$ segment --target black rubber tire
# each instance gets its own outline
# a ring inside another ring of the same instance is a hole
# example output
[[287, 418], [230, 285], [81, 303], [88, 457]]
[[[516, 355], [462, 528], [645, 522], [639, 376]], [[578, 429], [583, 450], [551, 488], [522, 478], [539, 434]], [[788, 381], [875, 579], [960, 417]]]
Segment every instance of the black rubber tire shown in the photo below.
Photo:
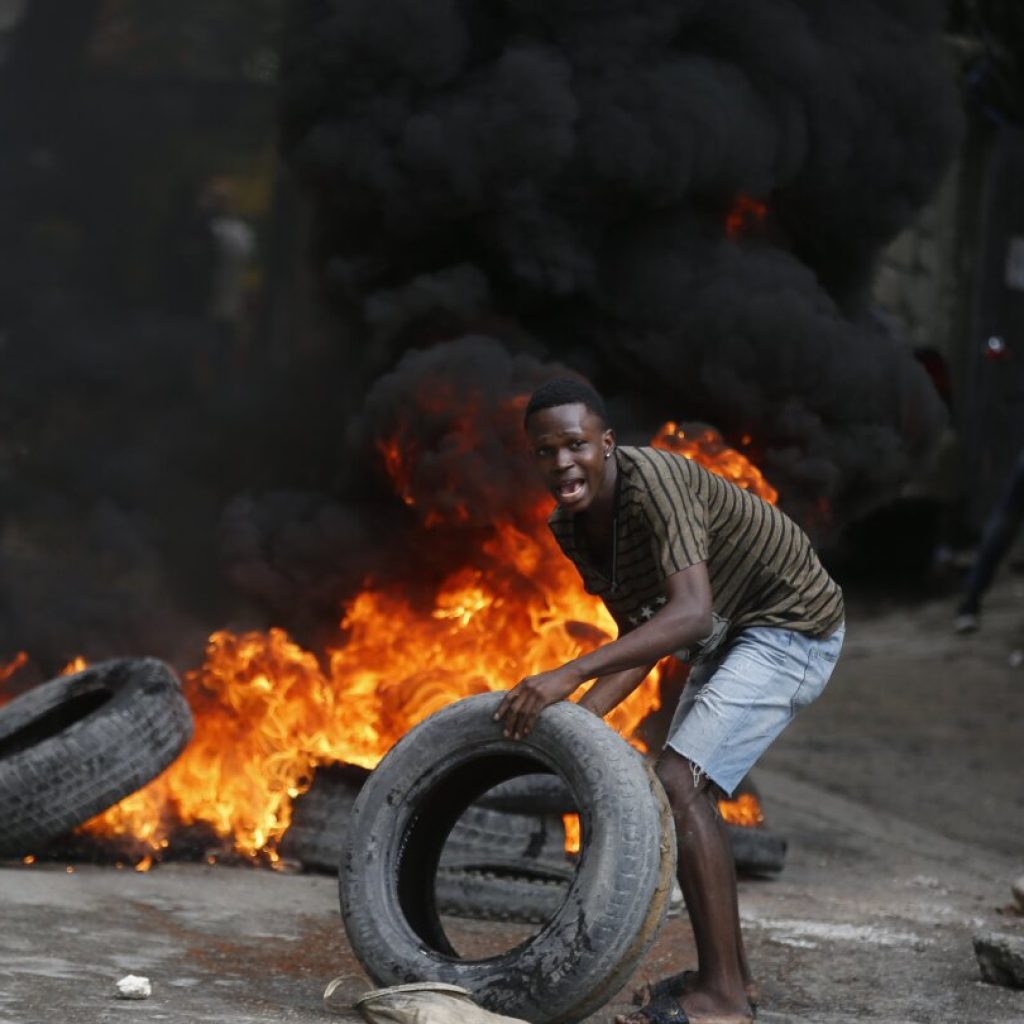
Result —
[[[382, 987], [428, 979], [465, 986], [483, 1007], [540, 1024], [569, 1024], [583, 1019], [606, 1002], [621, 988], [657, 934], [668, 908], [675, 865], [674, 829], [667, 799], [654, 773], [631, 747], [588, 711], [566, 701], [545, 709], [531, 735], [523, 741], [506, 740], [493, 717], [503, 694], [491, 693], [465, 699], [441, 710], [411, 731], [393, 748], [366, 782], [355, 804], [339, 878], [342, 916], [352, 949], [371, 978]], [[455, 821], [481, 794], [508, 779], [535, 772], [552, 772], [564, 778], [580, 811], [582, 836], [579, 862], [564, 900], [552, 918], [530, 939], [506, 953], [481, 960], [461, 960], [444, 934], [437, 907], [436, 878], [442, 848]]]
[[0, 857], [31, 855], [54, 838], [97, 815], [155, 778], [185, 747], [193, 732], [192, 716], [176, 676], [168, 666], [155, 658], [104, 661], [77, 673], [41, 684], [0, 708]]
[[452, 828], [440, 862], [447, 866], [469, 865], [485, 869], [489, 866], [514, 871], [521, 866], [524, 870], [542, 864], [554, 867], [569, 865], [565, 850], [565, 830], [561, 817], [505, 813], [472, 804]]
[[784, 867], [788, 841], [763, 827], [746, 827], [729, 824], [727, 828], [736, 870], [739, 874], [756, 876], [780, 873]]
[[[545, 812], [557, 814], [572, 813], [576, 810], [571, 793], [561, 778], [550, 774], [534, 774], [513, 779], [496, 787], [483, 795], [479, 801], [479, 805], [512, 813], [522, 813], [529, 809], [536, 813]], [[784, 868], [788, 842], [764, 825], [749, 827], [727, 824], [736, 871], [743, 875], [760, 876], [780, 873]], [[749, 793], [759, 797], [756, 787], [748, 776], [737, 790], [737, 794]]]
[[529, 875], [498, 872], [486, 869], [476, 870], [470, 867], [451, 869], [442, 865], [436, 877], [436, 899], [439, 913], [476, 920], [508, 921], [520, 923], [543, 924], [554, 916], [565, 900], [573, 874], [571, 869], [562, 877], [542, 871]]
[[[476, 872], [530, 876], [540, 871], [545, 876], [567, 877], [572, 871], [571, 861], [565, 853], [565, 831], [561, 816], [504, 813], [474, 804], [465, 813], [451, 832], [441, 862], [453, 870], [463, 866]], [[308, 870], [337, 874], [350, 824], [353, 805], [369, 773], [363, 769], [342, 765], [326, 765], [318, 768], [311, 788], [294, 801], [292, 822], [281, 843], [280, 852], [285, 859], [297, 861]]]
[[482, 795], [478, 803], [482, 806], [511, 813], [540, 813], [561, 815], [575, 813], [577, 809], [570, 792], [562, 779], [552, 774], [533, 774], [509, 780]]
[[285, 859], [299, 862], [305, 870], [337, 875], [350, 823], [352, 807], [369, 773], [364, 769], [351, 766], [331, 764], [317, 767], [314, 779], [309, 789], [295, 800], [292, 807], [292, 821], [281, 842], [280, 853]]

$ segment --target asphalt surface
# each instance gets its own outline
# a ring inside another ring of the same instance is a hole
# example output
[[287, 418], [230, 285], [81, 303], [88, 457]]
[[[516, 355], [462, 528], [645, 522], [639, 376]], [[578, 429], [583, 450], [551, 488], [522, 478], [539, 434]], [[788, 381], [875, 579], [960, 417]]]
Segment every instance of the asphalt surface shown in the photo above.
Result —
[[[861, 598], [850, 607], [847, 648], [827, 693], [777, 742], [755, 774], [771, 827], [790, 841], [786, 868], [778, 878], [741, 880], [741, 912], [752, 962], [764, 990], [760, 1022], [1010, 1024], [1024, 1022], [1024, 992], [981, 983], [972, 945], [973, 934], [989, 930], [1024, 935], [1024, 917], [1015, 911], [1010, 885], [1024, 870], [1024, 668], [1011, 665], [1012, 651], [1024, 645], [1024, 579], [1005, 572], [986, 606], [982, 631], [966, 638], [951, 634], [948, 596], [910, 607]], [[335, 881], [327, 876], [189, 864], [165, 864], [145, 874], [90, 865], [0, 863], [0, 1024], [173, 1021], [177, 1024], [340, 1021], [321, 1004], [324, 987], [343, 974], [342, 994], [352, 1000], [371, 986], [351, 954], [342, 931]], [[627, 1006], [632, 985], [694, 963], [692, 938], [685, 916], [670, 918], [631, 983], [589, 1023], [608, 1024]], [[450, 920], [448, 934], [463, 955], [484, 957], [523, 938], [524, 926]], [[118, 999], [114, 983], [129, 973], [149, 978], [153, 994], [142, 1002]]]

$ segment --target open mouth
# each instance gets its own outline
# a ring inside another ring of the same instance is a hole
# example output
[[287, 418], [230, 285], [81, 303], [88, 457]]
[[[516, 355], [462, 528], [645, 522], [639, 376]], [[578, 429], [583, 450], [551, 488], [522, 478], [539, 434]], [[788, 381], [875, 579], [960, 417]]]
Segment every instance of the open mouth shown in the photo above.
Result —
[[562, 481], [556, 486], [555, 491], [557, 497], [559, 501], [570, 501], [580, 497], [585, 487], [585, 483], [583, 479], [574, 479]]

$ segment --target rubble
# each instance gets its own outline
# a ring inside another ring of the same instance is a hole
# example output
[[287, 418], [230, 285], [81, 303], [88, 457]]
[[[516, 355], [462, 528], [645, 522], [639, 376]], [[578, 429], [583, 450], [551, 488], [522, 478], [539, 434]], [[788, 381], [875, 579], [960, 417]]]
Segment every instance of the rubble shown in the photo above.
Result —
[[1024, 935], [1010, 935], [1003, 933], [985, 933], [975, 935], [973, 942], [981, 973], [982, 980], [989, 983], [1013, 988], [1024, 989]]
[[150, 998], [152, 991], [151, 982], [147, 977], [128, 974], [116, 982], [117, 997], [122, 999], [139, 1000]]

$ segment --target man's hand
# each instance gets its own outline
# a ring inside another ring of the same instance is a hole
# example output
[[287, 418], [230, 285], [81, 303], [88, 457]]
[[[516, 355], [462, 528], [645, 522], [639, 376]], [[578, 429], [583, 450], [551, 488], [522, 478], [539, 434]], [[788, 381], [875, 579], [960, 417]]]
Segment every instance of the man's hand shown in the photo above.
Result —
[[495, 715], [495, 720], [505, 720], [504, 734], [520, 740], [530, 733], [540, 712], [549, 705], [567, 698], [581, 685], [581, 681], [569, 664], [557, 669], [527, 677], [507, 693]]

